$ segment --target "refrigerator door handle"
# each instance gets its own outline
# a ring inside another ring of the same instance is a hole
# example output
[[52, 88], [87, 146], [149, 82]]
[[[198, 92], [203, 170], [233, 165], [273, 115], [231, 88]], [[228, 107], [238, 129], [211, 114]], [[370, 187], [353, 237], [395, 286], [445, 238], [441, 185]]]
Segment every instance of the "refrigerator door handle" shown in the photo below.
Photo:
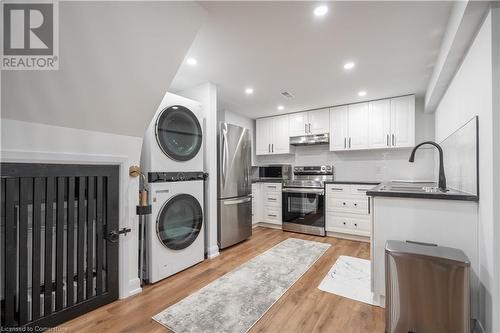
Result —
[[239, 199], [234, 199], [224, 200], [223, 203], [225, 205], [231, 205], [244, 203], [249, 202], [253, 199], [250, 197], [245, 197], [247, 198]]
[[226, 177], [228, 158], [228, 152], [227, 133], [227, 129], [223, 127], [222, 132], [222, 144], [223, 148], [222, 153], [222, 181], [224, 185], [226, 182]]

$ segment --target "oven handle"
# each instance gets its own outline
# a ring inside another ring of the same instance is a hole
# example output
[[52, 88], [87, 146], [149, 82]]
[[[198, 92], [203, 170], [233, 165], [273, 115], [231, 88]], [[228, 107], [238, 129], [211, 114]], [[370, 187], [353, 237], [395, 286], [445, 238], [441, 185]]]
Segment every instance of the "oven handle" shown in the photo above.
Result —
[[324, 195], [324, 189], [316, 189], [298, 188], [284, 188], [283, 187], [282, 192], [293, 193], [306, 193], [304, 194], [312, 193], [322, 195]]

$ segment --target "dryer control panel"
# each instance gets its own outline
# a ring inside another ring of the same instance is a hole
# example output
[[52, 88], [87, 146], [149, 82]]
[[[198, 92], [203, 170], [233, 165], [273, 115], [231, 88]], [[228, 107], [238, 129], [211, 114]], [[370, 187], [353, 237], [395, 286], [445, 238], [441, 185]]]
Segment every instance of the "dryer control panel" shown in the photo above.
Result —
[[206, 180], [208, 177], [208, 173], [202, 172], [148, 172], [148, 183], [163, 182], [174, 182], [187, 181]]

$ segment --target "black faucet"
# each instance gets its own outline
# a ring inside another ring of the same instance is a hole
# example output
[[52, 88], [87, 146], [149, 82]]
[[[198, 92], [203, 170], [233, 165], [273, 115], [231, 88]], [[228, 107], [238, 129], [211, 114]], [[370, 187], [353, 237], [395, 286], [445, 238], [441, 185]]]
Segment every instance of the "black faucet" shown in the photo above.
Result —
[[439, 181], [438, 186], [441, 191], [446, 191], [446, 179], [444, 169], [443, 155], [443, 151], [440, 145], [432, 141], [426, 141], [421, 143], [414, 147], [411, 153], [409, 160], [409, 162], [414, 162], [415, 154], [416, 150], [421, 146], [427, 144], [435, 146], [438, 149], [439, 153]]

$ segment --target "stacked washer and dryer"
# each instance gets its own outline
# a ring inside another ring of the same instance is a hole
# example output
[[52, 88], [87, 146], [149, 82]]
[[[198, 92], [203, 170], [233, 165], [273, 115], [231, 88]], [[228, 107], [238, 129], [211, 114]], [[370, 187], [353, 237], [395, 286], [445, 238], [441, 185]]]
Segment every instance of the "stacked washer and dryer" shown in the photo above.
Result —
[[149, 202], [152, 206], [152, 214], [147, 218], [145, 235], [146, 245], [146, 280], [153, 283], [176, 273], [204, 260], [204, 183], [205, 175], [203, 171], [203, 106], [198, 102], [169, 93], [166, 93], [154, 117], [145, 134], [141, 155], [141, 170], [147, 177], [147, 189], [149, 193]]

